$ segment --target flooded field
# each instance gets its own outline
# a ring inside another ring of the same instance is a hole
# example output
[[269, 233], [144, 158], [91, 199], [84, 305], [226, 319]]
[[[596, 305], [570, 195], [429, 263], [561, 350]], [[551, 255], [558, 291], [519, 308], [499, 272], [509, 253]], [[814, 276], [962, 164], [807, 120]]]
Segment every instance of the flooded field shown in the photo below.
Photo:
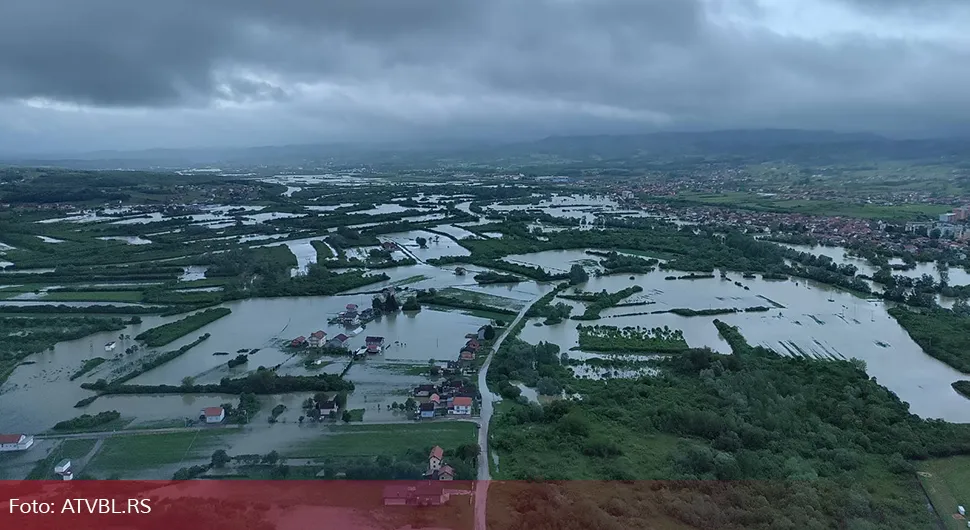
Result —
[[[728, 354], [730, 347], [719, 335], [712, 322], [715, 318], [737, 326], [750, 343], [766, 346], [781, 354], [840, 359], [858, 358], [866, 361], [868, 373], [909, 403], [913, 412], [922, 416], [970, 423], [970, 410], [964, 398], [951, 389], [950, 383], [965, 378], [961, 373], [924, 353], [887, 312], [887, 304], [878, 300], [870, 301], [828, 286], [805, 280], [771, 281], [743, 278], [738, 273], [729, 273], [729, 279], [665, 280], [670, 272], [659, 271], [631, 279], [626, 275], [593, 278], [579, 288], [595, 292], [605, 289], [613, 292], [636, 284], [645, 290], [632, 298], [649, 304], [614, 308], [601, 312], [602, 319], [590, 323], [614, 326], [668, 327], [682, 330], [685, 339], [691, 347], [707, 347]], [[571, 356], [578, 353], [569, 349], [578, 346], [577, 321], [567, 321], [551, 326], [534, 326], [540, 319], [534, 319], [522, 330], [522, 338], [529, 342], [546, 341], [556, 343]], [[700, 309], [747, 308], [757, 306], [771, 307], [771, 311], [687, 317], [670, 314], [638, 314], [677, 308]], [[550, 263], [551, 253], [539, 253], [521, 260], [545, 266]], [[561, 300], [582, 311], [582, 303]], [[579, 253], [559, 259], [579, 259]]]
[[[464, 335], [475, 331], [489, 320], [458, 312], [426, 308], [418, 313], [386, 316], [370, 323], [359, 332], [336, 325], [328, 325], [327, 320], [341, 311], [348, 302], [369, 307], [371, 295], [243, 300], [227, 304], [232, 314], [162, 347], [127, 355], [105, 352], [104, 344], [118, 340], [117, 353], [135, 343], [129, 338], [119, 341], [119, 335], [132, 337], [144, 330], [178, 317], [144, 317], [143, 322], [118, 332], [100, 333], [79, 340], [60, 343], [53, 350], [32, 356], [28, 360], [34, 363], [19, 366], [0, 389], [0, 429], [8, 431], [41, 432], [58, 421], [79, 414], [115, 410], [140, 422], [195, 417], [201, 406], [236, 400], [234, 396], [116, 396], [100, 398], [82, 411], [72, 407], [76, 402], [93, 394], [80, 388], [81, 383], [102, 378], [111, 379], [128, 372], [151, 352], [173, 350], [193, 341], [202, 333], [211, 333], [211, 338], [174, 360], [131, 380], [131, 384], [178, 384], [185, 377], [192, 377], [199, 383], [218, 382], [223, 376], [239, 377], [261, 366], [280, 366], [280, 374], [310, 374], [318, 371], [304, 367], [305, 356], [286, 346], [291, 338], [324, 329], [331, 337], [343, 332], [352, 336], [347, 345], [353, 350], [364, 345], [364, 335], [384, 336], [387, 343], [387, 350], [352, 366], [348, 376], [359, 388], [349, 399], [352, 408], [367, 408], [366, 421], [377, 421], [392, 414], [387, 407], [394, 401], [403, 402], [406, 397], [400, 394], [428, 378], [400, 373], [412, 366], [426, 366], [430, 360], [454, 360], [466, 340]], [[230, 369], [225, 363], [229, 357], [212, 353], [223, 351], [232, 354], [243, 348], [260, 348], [245, 365]], [[68, 380], [86, 358], [103, 357], [112, 359], [75, 381]], [[322, 371], [339, 373], [349, 360], [335, 357]], [[450, 330], [446, 333], [431, 333], [427, 330]], [[455, 277], [438, 273], [444, 279]], [[267, 400], [288, 398], [277, 396]]]
[[[390, 234], [381, 238], [383, 240], [392, 241], [396, 243], [420, 261], [447, 256], [465, 256], [470, 255], [469, 251], [460, 245], [453, 239], [421, 230], [395, 234]], [[426, 248], [421, 248], [415, 240], [422, 236], [426, 241]]]
[[[783, 244], [783, 246], [802, 252], [831, 257], [836, 264], [851, 264], [856, 266], [860, 274], [864, 274], [870, 276], [877, 272], [878, 268], [872, 266], [866, 260], [849, 255], [848, 250], [842, 247], [795, 245]], [[891, 274], [896, 275], [918, 278], [925, 274], [930, 275], [936, 281], [940, 281], [940, 275], [935, 263], [931, 262], [916, 263], [914, 268], [906, 270], [894, 270]], [[970, 273], [962, 268], [948, 267], [949, 285], [954, 286], [970, 285]], [[903, 265], [902, 259], [890, 260], [890, 264]]]

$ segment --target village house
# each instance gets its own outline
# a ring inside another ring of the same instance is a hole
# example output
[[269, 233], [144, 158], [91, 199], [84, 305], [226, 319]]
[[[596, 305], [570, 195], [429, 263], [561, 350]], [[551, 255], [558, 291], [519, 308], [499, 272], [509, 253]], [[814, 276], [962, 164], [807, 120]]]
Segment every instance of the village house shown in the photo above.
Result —
[[311, 333], [309, 339], [309, 346], [315, 348], [321, 347], [325, 344], [326, 332], [319, 330], [318, 331]]
[[350, 339], [346, 334], [340, 333], [332, 338], [327, 342], [327, 346], [333, 348], [347, 348], [346, 342]]
[[427, 402], [419, 405], [419, 417], [422, 419], [433, 419], [435, 415], [435, 410], [436, 408], [434, 402]]
[[466, 342], [466, 346], [465, 347], [473, 351], [473, 352], [477, 352], [480, 347], [480, 343], [475, 339], [471, 339]]
[[225, 410], [221, 407], [206, 407], [200, 411], [200, 420], [204, 421], [207, 424], [212, 424], [221, 423], [225, 418]]
[[470, 362], [475, 360], [475, 352], [467, 348], [463, 348], [460, 352], [459, 356], [459, 360], [463, 362]]
[[63, 480], [68, 481], [73, 479], [72, 463], [70, 459], [62, 459], [55, 465], [54, 469], [54, 473], [60, 476]]
[[488, 327], [483, 325], [478, 329], [477, 334], [477, 340], [481, 341], [486, 339], [485, 338], [485, 333], [487, 328]]
[[443, 460], [443, 449], [439, 446], [434, 446], [431, 450], [429, 454], [429, 461], [428, 474], [432, 473], [438, 470], [442, 466]]
[[33, 436], [22, 434], [0, 434], [0, 452], [24, 451], [32, 447], [34, 440]]
[[381, 352], [383, 347], [384, 341], [384, 337], [376, 336], [367, 336], [365, 339], [365, 344], [367, 349], [367, 353], [372, 354], [377, 354]]
[[469, 397], [459, 396], [452, 399], [451, 408], [450, 413], [457, 415], [471, 415], [472, 411], [472, 404], [473, 400]]
[[306, 337], [302, 336], [299, 336], [291, 341], [290, 343], [290, 347], [302, 347], [306, 345], [307, 341]]
[[328, 401], [317, 403], [317, 407], [320, 411], [322, 416], [326, 416], [332, 413], [337, 415], [339, 408], [337, 404], [336, 404], [335, 400], [328, 400]]
[[428, 397], [436, 391], [436, 386], [429, 384], [423, 384], [416, 387], [413, 392], [415, 397]]
[[443, 481], [449, 481], [454, 480], [455, 473], [453, 468], [448, 465], [443, 465], [435, 474], [435, 479]]

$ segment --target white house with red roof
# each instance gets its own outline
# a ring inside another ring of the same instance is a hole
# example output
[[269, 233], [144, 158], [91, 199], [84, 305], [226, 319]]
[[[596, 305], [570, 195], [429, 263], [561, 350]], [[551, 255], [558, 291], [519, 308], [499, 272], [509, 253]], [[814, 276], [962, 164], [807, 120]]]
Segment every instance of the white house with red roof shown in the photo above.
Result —
[[225, 410], [221, 407], [206, 407], [200, 411], [200, 417], [206, 424], [212, 424], [221, 423], [225, 418]]
[[34, 442], [33, 436], [24, 434], [0, 434], [0, 452], [24, 451], [30, 448]]
[[472, 415], [472, 398], [470, 397], [458, 396], [453, 398], [450, 413], [457, 415]]
[[433, 473], [441, 468], [443, 460], [443, 449], [439, 446], [434, 446], [431, 451], [429, 455], [429, 474]]
[[324, 346], [327, 333], [319, 329], [318, 331], [311, 333], [308, 340], [310, 347], [317, 348]]

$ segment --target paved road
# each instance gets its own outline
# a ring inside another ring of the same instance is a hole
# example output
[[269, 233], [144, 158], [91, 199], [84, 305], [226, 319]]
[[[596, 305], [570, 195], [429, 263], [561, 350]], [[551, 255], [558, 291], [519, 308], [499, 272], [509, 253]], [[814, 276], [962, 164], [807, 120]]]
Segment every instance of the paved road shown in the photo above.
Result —
[[536, 298], [523, 307], [496, 342], [479, 373], [478, 387], [482, 395], [479, 436], [478, 442], [481, 449], [478, 465], [477, 479], [475, 489], [475, 530], [486, 530], [486, 520], [487, 494], [490, 478], [489, 462], [491, 457], [488, 447], [488, 434], [490, 421], [493, 411], [493, 402], [497, 396], [488, 389], [487, 382], [487, 372], [494, 355], [499, 349], [511, 330], [524, 318], [526, 313], [540, 298]]

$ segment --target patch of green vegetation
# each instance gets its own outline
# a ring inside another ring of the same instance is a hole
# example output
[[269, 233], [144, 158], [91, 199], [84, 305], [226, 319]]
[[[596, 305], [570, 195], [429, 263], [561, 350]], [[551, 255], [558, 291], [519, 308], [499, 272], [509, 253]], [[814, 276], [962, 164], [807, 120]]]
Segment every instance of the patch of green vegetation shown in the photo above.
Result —
[[945, 309], [936, 308], [923, 310], [912, 310], [902, 306], [889, 308], [889, 313], [907, 332], [912, 339], [929, 355], [966, 374], [970, 374], [970, 318]]
[[98, 476], [109, 476], [117, 473], [123, 478], [128, 473], [137, 471], [154, 469], [192, 459], [207, 458], [213, 450], [224, 445], [222, 437], [224, 433], [217, 429], [203, 429], [172, 433], [134, 434], [107, 438], [98, 454], [90, 462], [88, 469]]
[[138, 334], [134, 339], [146, 342], [146, 346], [153, 347], [162, 346], [180, 338], [209, 324], [231, 313], [230, 308], [219, 307], [192, 314], [176, 321], [161, 325]]
[[312, 247], [313, 247], [317, 254], [317, 260], [319, 261], [336, 257], [333, 252], [330, 248], [324, 241], [318, 240], [311, 240], [310, 243]]
[[398, 287], [420, 282], [429, 278], [423, 274], [421, 275], [416, 275], [394, 282], [394, 285]]
[[95, 368], [106, 362], [106, 359], [99, 357], [94, 358], [85, 360], [82, 364], [81, 368], [71, 375], [69, 379], [72, 381], [77, 379], [81, 377]]
[[364, 415], [365, 413], [365, 409], [350, 409], [343, 412], [341, 418], [345, 423], [356, 422], [363, 422]]
[[47, 293], [42, 299], [46, 301], [82, 301], [105, 302], [114, 302], [137, 303], [142, 301], [143, 295], [141, 291], [111, 291], [93, 290], [91, 291], [52, 291]]
[[586, 292], [577, 294], [567, 295], [560, 295], [561, 298], [589, 302], [585, 311], [582, 315], [571, 316], [572, 320], [595, 320], [600, 318], [600, 312], [608, 308], [616, 306], [624, 299], [632, 295], [643, 291], [643, 288], [639, 286], [632, 286], [613, 293], [607, 292], [605, 289], [599, 293], [590, 293]]
[[471, 303], [477, 305], [516, 310], [520, 309], [526, 304], [523, 301], [511, 298], [483, 293], [455, 287], [449, 287], [436, 291], [439, 295]]
[[970, 506], [970, 456], [955, 456], [950, 458], [925, 460], [916, 464], [918, 478], [930, 499], [945, 528], [955, 530], [966, 528], [966, 520], [954, 517], [958, 506]]
[[[85, 414], [72, 419], [59, 422], [53, 426], [52, 430], [59, 432], [75, 432], [98, 431], [109, 429], [112, 426], [116, 426], [122, 421], [121, 414], [117, 411], [112, 411], [101, 412], [95, 415], [91, 415]], [[127, 424], [132, 419], [126, 419], [123, 424]]]
[[493, 284], [514, 283], [518, 283], [522, 281], [521, 277], [511, 274], [504, 274], [491, 271], [486, 271], [473, 276], [477, 283], [482, 284]]
[[70, 459], [72, 462], [82, 458], [89, 454], [96, 444], [96, 440], [92, 439], [65, 439], [57, 444], [57, 445], [43, 460], [39, 461], [26, 477], [27, 480], [52, 480], [58, 477], [54, 474], [54, 467], [63, 459]]
[[906, 204], [882, 205], [825, 200], [809, 200], [780, 199], [753, 193], [735, 192], [713, 194], [697, 193], [682, 193], [677, 195], [676, 200], [681, 202], [707, 204], [750, 210], [785, 213], [800, 213], [813, 215], [854, 217], [868, 219], [877, 219], [889, 221], [913, 221], [934, 218], [940, 214], [950, 211], [950, 206], [934, 204]]
[[[620, 525], [632, 511], [661, 512], [692, 526], [728, 528], [767, 528], [789, 519], [807, 527], [918, 528], [932, 523], [912, 474], [912, 460], [967, 453], [970, 442], [970, 426], [919, 419], [893, 394], [869, 378], [856, 362], [796, 359], [772, 355], [720, 355], [706, 349], [694, 349], [659, 362], [662, 377], [597, 381], [557, 375], [567, 394], [579, 393], [583, 399], [554, 401], [544, 406], [518, 403], [492, 420], [493, 448], [501, 456], [497, 479], [547, 481], [668, 479], [663, 489], [626, 487], [612, 491], [622, 511], [586, 501], [588, 493], [567, 493], [563, 506], [585, 503], [587, 515], [603, 520], [600, 526]], [[693, 499], [703, 494], [706, 508], [700, 513]], [[720, 487], [713, 489], [702, 486], [716, 480]], [[883, 420], [870, 422], [874, 414]]]
[[690, 349], [681, 330], [672, 330], [666, 327], [649, 329], [637, 327], [630, 327], [618, 328], [614, 326], [585, 326], [579, 325], [579, 347], [584, 350], [606, 352], [640, 352], [663, 353], [678, 353]]
[[[442, 306], [474, 311], [482, 311], [490, 313], [501, 313], [503, 318], [507, 318], [517, 312], [513, 309], [507, 308], [509, 303], [518, 302], [514, 300], [476, 293], [460, 289], [454, 289], [454, 295], [443, 294], [451, 288], [438, 291], [431, 289], [418, 291], [415, 296], [416, 301], [423, 304]], [[476, 302], [471, 300], [487, 300], [497, 305], [492, 305]]]
[[970, 381], [966, 380], [961, 380], [953, 383], [951, 385], [953, 389], [965, 397], [970, 399]]
[[351, 457], [384, 455], [395, 456], [403, 456], [409, 450], [425, 450], [437, 445], [444, 447], [452, 447], [476, 442], [477, 432], [476, 424], [469, 422], [453, 422], [440, 421], [420, 424], [360, 425], [335, 425], [322, 435], [301, 442], [292, 448], [281, 451], [288, 457]]

